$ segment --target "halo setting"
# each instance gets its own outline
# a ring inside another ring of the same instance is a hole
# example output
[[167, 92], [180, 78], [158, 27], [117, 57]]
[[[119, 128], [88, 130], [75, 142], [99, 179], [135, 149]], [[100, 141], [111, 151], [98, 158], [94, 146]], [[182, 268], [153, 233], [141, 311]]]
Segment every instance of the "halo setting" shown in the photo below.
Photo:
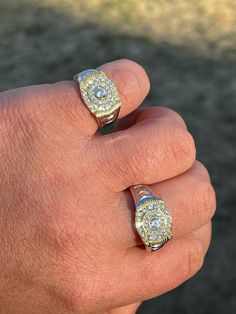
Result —
[[146, 246], [151, 246], [152, 250], [157, 250], [172, 238], [172, 218], [168, 210], [165, 205], [164, 201], [158, 198], [153, 198], [144, 200], [146, 199], [140, 201], [136, 208], [135, 221], [135, 225], [138, 233]]
[[80, 73], [74, 77], [74, 80], [79, 83], [81, 95], [85, 103], [90, 111], [98, 118], [108, 116], [116, 110], [120, 108], [121, 104], [116, 86], [114, 84], [111, 79], [108, 78], [103, 71], [97, 70], [87, 70]]

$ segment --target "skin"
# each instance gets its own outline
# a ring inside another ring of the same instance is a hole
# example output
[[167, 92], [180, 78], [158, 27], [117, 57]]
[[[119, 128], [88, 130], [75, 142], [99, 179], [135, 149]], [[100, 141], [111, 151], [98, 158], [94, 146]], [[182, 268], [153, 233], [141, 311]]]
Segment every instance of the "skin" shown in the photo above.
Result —
[[[215, 196], [207, 171], [201, 163], [195, 160], [195, 146], [182, 118], [176, 113], [168, 109], [157, 107], [137, 110], [149, 91], [149, 80], [142, 67], [130, 60], [119, 60], [100, 67], [114, 82], [118, 88], [122, 104], [116, 132], [103, 136], [98, 133], [96, 122], [82, 102], [77, 85], [69, 81], [22, 88], [1, 93], [0, 98], [0, 260], [0, 313], [17, 314], [25, 313], [78, 314], [98, 313], [127, 314], [135, 313], [141, 301], [160, 295], [176, 287], [191, 277], [201, 268], [211, 237], [211, 219], [215, 210]], [[127, 187], [136, 183], [148, 184], [158, 196], [164, 199], [173, 217], [173, 238], [160, 250], [149, 254], [145, 251], [133, 225], [134, 205]]]

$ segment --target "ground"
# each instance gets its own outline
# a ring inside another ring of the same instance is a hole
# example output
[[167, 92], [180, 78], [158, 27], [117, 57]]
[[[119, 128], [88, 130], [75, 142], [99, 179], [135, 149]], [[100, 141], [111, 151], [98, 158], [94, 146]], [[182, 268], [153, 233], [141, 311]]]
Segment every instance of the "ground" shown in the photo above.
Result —
[[25, 85], [70, 79], [74, 73], [119, 58], [130, 58], [142, 64], [150, 76], [152, 89], [144, 105], [163, 105], [174, 109], [183, 115], [196, 140], [199, 159], [206, 164], [210, 171], [213, 183], [217, 191], [218, 207], [214, 222], [213, 241], [204, 266], [198, 275], [170, 293], [143, 304], [139, 313], [160, 314], [201, 314], [206, 313], [223, 314], [232, 314], [236, 312], [236, 300], [235, 296], [236, 282], [235, 262], [236, 258], [235, 237], [236, 213], [235, 209], [236, 199], [235, 187], [236, 177], [236, 77], [236, 2], [232, 0], [155, 0], [113, 0], [92, 0], [88, 1], [78, 0], [40, 0], [0, 0], [0, 66], [1, 80], [0, 89], [4, 90]]

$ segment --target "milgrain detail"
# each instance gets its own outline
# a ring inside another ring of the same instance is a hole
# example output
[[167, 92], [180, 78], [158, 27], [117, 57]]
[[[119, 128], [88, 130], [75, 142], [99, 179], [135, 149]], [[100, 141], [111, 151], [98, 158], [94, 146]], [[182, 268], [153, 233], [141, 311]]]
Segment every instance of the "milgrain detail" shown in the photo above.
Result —
[[90, 69], [82, 72], [74, 76], [74, 80], [78, 85], [80, 89], [81, 96], [85, 104], [89, 110], [96, 118], [100, 127], [101, 127], [112, 122], [117, 118], [121, 104], [119, 97], [118, 91], [115, 85], [112, 80], [108, 78], [104, 72], [100, 70], [94, 70]]

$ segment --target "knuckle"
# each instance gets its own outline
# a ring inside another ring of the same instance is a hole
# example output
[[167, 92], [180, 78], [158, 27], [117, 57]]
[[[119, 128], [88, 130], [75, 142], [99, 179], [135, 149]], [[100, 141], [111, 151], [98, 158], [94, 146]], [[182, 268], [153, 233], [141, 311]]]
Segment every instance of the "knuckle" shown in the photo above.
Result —
[[186, 270], [186, 277], [189, 278], [199, 271], [203, 264], [204, 260], [204, 253], [203, 244], [201, 240], [197, 238], [192, 238], [190, 244], [185, 266]]
[[194, 166], [197, 170], [199, 175], [200, 176], [204, 178], [205, 178], [209, 179], [207, 180], [210, 181], [210, 177], [209, 173], [207, 169], [200, 161], [196, 160]]
[[45, 106], [41, 106], [41, 96], [43, 88], [42, 86], [33, 86], [28, 88], [17, 89], [11, 92], [6, 92], [1, 95], [1, 113], [6, 126], [9, 130], [10, 135], [14, 138], [15, 137], [22, 142], [26, 142], [29, 141], [29, 138], [36, 138], [45, 129], [46, 121], [47, 114], [45, 114]]
[[64, 81], [61, 82], [54, 83], [52, 84], [44, 85], [45, 87], [45, 91], [44, 93], [47, 100], [47, 103], [51, 110], [54, 116], [54, 118], [59, 118], [58, 111], [59, 110], [69, 117], [69, 115], [71, 119], [73, 115], [78, 113], [78, 108], [83, 109], [85, 113], [87, 113], [86, 108], [82, 107], [81, 108], [80, 101], [81, 103], [76, 86], [74, 82]]
[[121, 70], [116, 70], [112, 73], [112, 77], [113, 79], [117, 84], [117, 85], [121, 98], [123, 98], [124, 102], [128, 104], [132, 101], [134, 103], [135, 103], [140, 99], [141, 95], [141, 90], [138, 81], [137, 76], [132, 72], [128, 70], [123, 69]]
[[175, 123], [180, 125], [185, 128], [186, 128], [186, 125], [184, 120], [181, 116], [180, 114], [173, 110], [169, 108], [165, 107], [157, 107], [159, 108], [154, 107], [159, 111], [159, 114], [163, 115], [170, 120], [172, 124]]
[[199, 213], [203, 218], [204, 222], [205, 222], [211, 219], [215, 212], [216, 208], [216, 198], [214, 189], [210, 182], [206, 181], [198, 181], [197, 186], [195, 186], [195, 188], [193, 192], [195, 196], [194, 206], [192, 207], [196, 208]]
[[180, 128], [172, 128], [169, 132], [169, 141], [171, 145], [172, 153], [175, 161], [178, 166], [181, 165], [181, 169], [183, 166], [183, 160], [184, 162], [184, 168], [190, 168], [194, 162], [196, 157], [196, 151], [195, 144], [194, 140], [192, 136], [186, 129]]

